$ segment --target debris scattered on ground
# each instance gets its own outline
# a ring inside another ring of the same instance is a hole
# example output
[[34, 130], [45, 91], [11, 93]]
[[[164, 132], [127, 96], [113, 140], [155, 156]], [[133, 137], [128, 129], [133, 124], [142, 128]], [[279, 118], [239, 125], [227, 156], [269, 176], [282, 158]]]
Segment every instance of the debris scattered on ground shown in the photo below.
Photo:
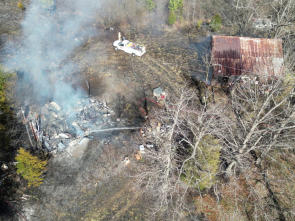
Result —
[[2, 171], [3, 170], [7, 170], [8, 168], [8, 167], [4, 162], [1, 166]]
[[139, 150], [141, 154], [145, 153], [145, 149], [144, 145], [140, 145], [139, 148]]
[[124, 159], [124, 163], [126, 167], [130, 162], [130, 161], [129, 157], [125, 157]]
[[[152, 144], [148, 144], [146, 145], [148, 149], [150, 149], [154, 148], [154, 145]], [[143, 153], [144, 153], [144, 152], [143, 151]]]
[[[35, 140], [38, 146], [47, 149], [49, 152], [54, 151], [60, 152], [65, 150], [69, 146], [74, 146], [73, 141], [77, 140], [77, 144], [84, 136], [89, 136], [91, 131], [95, 131], [101, 128], [109, 128], [126, 123], [123, 119], [117, 120], [113, 120], [112, 117], [116, 113], [112, 110], [104, 103], [92, 98], [86, 99], [81, 99], [75, 107], [68, 110], [63, 109], [60, 105], [55, 102], [51, 102], [44, 105], [43, 107], [39, 108], [32, 106], [27, 107], [28, 111], [24, 111], [20, 110], [18, 115], [23, 122], [29, 126], [32, 136]], [[21, 119], [24, 115], [25, 120]]]
[[153, 91], [153, 95], [157, 98], [158, 101], [165, 100], [167, 95], [166, 96], [166, 92], [160, 87], [157, 87], [159, 88], [155, 88]]
[[137, 161], [141, 160], [142, 158], [142, 157], [139, 151], [135, 153], [134, 156]]

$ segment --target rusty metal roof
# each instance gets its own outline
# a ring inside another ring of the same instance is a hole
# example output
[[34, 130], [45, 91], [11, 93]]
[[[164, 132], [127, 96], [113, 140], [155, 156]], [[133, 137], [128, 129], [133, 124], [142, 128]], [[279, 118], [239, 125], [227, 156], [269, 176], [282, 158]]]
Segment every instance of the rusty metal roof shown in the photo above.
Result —
[[237, 76], [243, 74], [278, 74], [282, 70], [283, 60], [282, 39], [274, 39], [252, 38], [245, 37], [225, 36], [212, 36], [212, 47], [211, 62], [213, 66], [213, 74], [223, 76]]

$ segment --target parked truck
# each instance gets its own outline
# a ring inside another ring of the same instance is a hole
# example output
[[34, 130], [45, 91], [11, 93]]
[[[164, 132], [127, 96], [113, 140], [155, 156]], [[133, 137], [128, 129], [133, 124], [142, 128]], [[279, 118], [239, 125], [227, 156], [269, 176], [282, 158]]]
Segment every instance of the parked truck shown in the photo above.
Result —
[[115, 50], [121, 50], [127, 53], [132, 55], [133, 56], [142, 56], [146, 51], [145, 47], [142, 45], [136, 44], [125, 39], [121, 37], [121, 33], [119, 31], [118, 36], [118, 40], [117, 40], [113, 42], [113, 47], [114, 45]]

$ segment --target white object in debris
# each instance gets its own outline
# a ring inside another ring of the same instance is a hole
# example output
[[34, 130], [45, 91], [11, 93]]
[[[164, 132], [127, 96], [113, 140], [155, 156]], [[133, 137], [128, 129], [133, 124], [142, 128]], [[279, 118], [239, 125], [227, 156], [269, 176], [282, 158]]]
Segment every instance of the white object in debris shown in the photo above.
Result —
[[48, 142], [45, 141], [44, 143], [45, 147], [49, 150], [51, 150], [50, 145], [49, 146]]
[[63, 151], [64, 150], [66, 146], [62, 143], [59, 143], [58, 146], [58, 148], [57, 148], [59, 152]]
[[20, 199], [24, 201], [29, 199], [31, 197], [28, 195], [24, 194], [20, 197], [22, 198]]
[[166, 94], [161, 87], [157, 87], [159, 88], [155, 88], [153, 91], [153, 95], [156, 97], [158, 98], [156, 99], [165, 99], [166, 98]]
[[1, 167], [2, 170], [7, 170], [8, 168], [8, 167], [4, 162]]
[[257, 18], [259, 19], [255, 19], [252, 24], [253, 24], [253, 27], [257, 29], [269, 29], [271, 28], [276, 24], [272, 23], [273, 22], [269, 19], [265, 18]]
[[125, 157], [124, 161], [126, 167], [130, 162], [130, 159], [127, 157]]
[[[54, 119], [57, 119], [58, 117], [58, 115], [56, 113], [52, 112], [51, 111], [50, 116], [52, 120]], [[52, 119], [52, 118], [53, 118], [53, 119]]]
[[61, 109], [61, 108], [57, 103], [53, 102], [52, 102], [48, 105], [50, 105], [49, 108], [55, 110], [56, 111], [60, 111]]
[[143, 56], [141, 55], [145, 54], [146, 50], [145, 46], [133, 43], [128, 40], [122, 40], [119, 38], [120, 39], [113, 42], [113, 46], [115, 47], [115, 50], [121, 50], [129, 54], [132, 54], [134, 56]]
[[144, 145], [140, 145], [139, 148], [140, 153], [143, 153], [141, 154], [145, 153], [145, 149]]
[[76, 131], [76, 135], [80, 137], [84, 136], [84, 132], [79, 125], [75, 122], [73, 122], [72, 125], [75, 129]]
[[66, 134], [62, 133], [56, 136], [58, 137], [55, 138], [69, 139], [70, 137]]
[[154, 145], [152, 144], [147, 144], [147, 148], [151, 148], [150, 149], [154, 147]]

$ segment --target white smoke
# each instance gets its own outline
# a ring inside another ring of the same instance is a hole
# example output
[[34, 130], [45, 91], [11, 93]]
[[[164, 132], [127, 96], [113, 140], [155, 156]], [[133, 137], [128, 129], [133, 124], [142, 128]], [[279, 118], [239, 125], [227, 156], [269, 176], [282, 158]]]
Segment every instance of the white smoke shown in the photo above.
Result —
[[77, 72], [78, 67], [69, 58], [75, 49], [81, 45], [85, 40], [92, 35], [96, 34], [93, 30], [92, 25], [100, 5], [98, 0], [68, 0], [58, 1], [62, 4], [56, 6], [56, 10], [52, 10], [45, 5], [41, 0], [32, 0], [26, 11], [25, 17], [22, 23], [22, 29], [21, 46], [17, 48], [9, 46], [9, 50], [12, 55], [6, 63], [9, 68], [15, 70], [20, 70], [24, 73], [24, 77], [27, 81], [33, 87], [35, 99], [41, 101], [50, 97], [64, 107], [69, 107], [75, 104], [78, 98], [83, 95], [83, 92], [73, 88], [69, 82], [73, 72]]

